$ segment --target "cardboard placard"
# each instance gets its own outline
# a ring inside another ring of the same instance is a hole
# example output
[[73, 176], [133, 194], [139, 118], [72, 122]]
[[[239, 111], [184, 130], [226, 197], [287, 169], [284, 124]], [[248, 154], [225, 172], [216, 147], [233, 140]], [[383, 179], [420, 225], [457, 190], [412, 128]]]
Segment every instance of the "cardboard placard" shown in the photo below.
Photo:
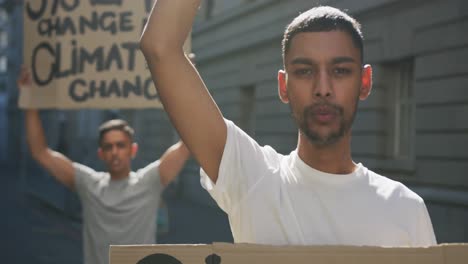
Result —
[[275, 246], [244, 244], [215, 243], [211, 245], [174, 245], [130, 246], [110, 246], [110, 264], [214, 264], [246, 264], [250, 263], [261, 264], [282, 264], [286, 263], [301, 264], [319, 263], [336, 264], [452, 264], [468, 264], [468, 244], [446, 244], [425, 248], [394, 248], [372, 247], [342, 246]]
[[[157, 108], [162, 107], [144, 58], [139, 49], [139, 40], [154, 0], [134, 0], [130, 1], [116, 0], [26, 0], [24, 4], [24, 64], [31, 69], [35, 88], [22, 90], [19, 103], [21, 108], [58, 108], [62, 109], [81, 108]], [[190, 41], [187, 41], [185, 50], [190, 51]]]

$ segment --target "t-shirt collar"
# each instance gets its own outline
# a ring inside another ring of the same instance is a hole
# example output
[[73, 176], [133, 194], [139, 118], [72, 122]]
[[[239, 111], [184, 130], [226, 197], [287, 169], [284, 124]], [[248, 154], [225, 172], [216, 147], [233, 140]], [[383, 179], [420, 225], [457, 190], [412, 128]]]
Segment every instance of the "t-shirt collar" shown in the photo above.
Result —
[[352, 182], [357, 180], [362, 177], [364, 170], [363, 164], [359, 163], [357, 164], [355, 169], [352, 173], [346, 174], [334, 174], [323, 172], [311, 167], [302, 160], [297, 153], [297, 150], [293, 150], [290, 155], [291, 160], [290, 163], [291, 169], [295, 170], [299, 175], [295, 175], [307, 180], [308, 179], [322, 182], [332, 184], [343, 184]]

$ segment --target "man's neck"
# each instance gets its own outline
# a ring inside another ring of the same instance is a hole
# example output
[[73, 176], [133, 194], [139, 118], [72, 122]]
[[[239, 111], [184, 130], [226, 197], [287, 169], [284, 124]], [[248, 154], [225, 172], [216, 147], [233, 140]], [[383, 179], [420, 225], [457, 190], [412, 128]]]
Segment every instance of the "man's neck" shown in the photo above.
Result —
[[298, 139], [297, 152], [302, 161], [311, 167], [320, 171], [333, 174], [347, 174], [351, 173], [355, 170], [356, 166], [351, 157], [351, 149], [350, 145], [351, 141], [351, 137], [350, 132], [346, 134], [334, 144], [323, 146], [318, 146], [310, 142], [304, 134], [299, 133]]
[[117, 172], [109, 172], [111, 177], [111, 180], [120, 180], [128, 177], [130, 173], [130, 170], [125, 170], [127, 171]]

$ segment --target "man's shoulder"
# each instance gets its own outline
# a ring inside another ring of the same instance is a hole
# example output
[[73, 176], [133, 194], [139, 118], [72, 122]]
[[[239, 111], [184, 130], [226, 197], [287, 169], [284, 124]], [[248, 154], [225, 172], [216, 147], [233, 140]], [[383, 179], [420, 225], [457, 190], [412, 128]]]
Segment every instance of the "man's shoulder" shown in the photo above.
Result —
[[150, 183], [148, 185], [148, 181], [155, 181], [159, 182], [159, 170], [160, 160], [156, 160], [143, 167], [131, 172], [129, 176], [129, 182], [132, 186], [137, 185], [141, 185], [145, 186], [149, 188], [154, 188], [154, 185]]
[[80, 163], [74, 162], [72, 164], [75, 171], [75, 176], [79, 178], [83, 178], [96, 181], [100, 180], [106, 177], [106, 174], [108, 177], [108, 172], [97, 171], [90, 167]]
[[159, 158], [158, 160], [148, 163], [147, 165], [138, 169], [134, 172], [132, 171], [131, 175], [132, 175], [135, 177], [142, 177], [146, 175], [147, 174], [158, 173], [160, 162]]
[[[263, 145], [253, 138], [234, 123], [231, 120], [224, 118], [228, 131], [228, 141], [232, 141], [230, 143], [237, 142], [233, 145], [237, 145], [243, 151], [256, 152], [261, 155], [255, 155], [253, 156], [260, 157], [270, 168], [271, 166], [275, 167], [280, 164], [278, 163], [285, 158], [286, 156], [280, 153], [270, 145]], [[262, 160], [257, 160], [254, 162], [259, 162]]]
[[369, 181], [370, 185], [376, 189], [377, 193], [387, 199], [397, 201], [401, 201], [406, 203], [413, 202], [417, 204], [424, 203], [423, 199], [417, 194], [404, 184], [396, 180], [391, 179], [385, 176], [379, 174], [370, 170], [368, 170]]

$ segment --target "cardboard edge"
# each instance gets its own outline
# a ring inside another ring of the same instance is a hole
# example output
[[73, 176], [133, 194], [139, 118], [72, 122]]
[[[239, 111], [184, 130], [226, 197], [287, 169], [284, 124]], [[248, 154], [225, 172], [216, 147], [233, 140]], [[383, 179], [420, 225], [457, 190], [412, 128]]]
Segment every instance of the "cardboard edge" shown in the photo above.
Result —
[[468, 263], [468, 244], [462, 243], [455, 243], [451, 244], [442, 244], [438, 245], [441, 247], [444, 261], [444, 264], [464, 264]]

